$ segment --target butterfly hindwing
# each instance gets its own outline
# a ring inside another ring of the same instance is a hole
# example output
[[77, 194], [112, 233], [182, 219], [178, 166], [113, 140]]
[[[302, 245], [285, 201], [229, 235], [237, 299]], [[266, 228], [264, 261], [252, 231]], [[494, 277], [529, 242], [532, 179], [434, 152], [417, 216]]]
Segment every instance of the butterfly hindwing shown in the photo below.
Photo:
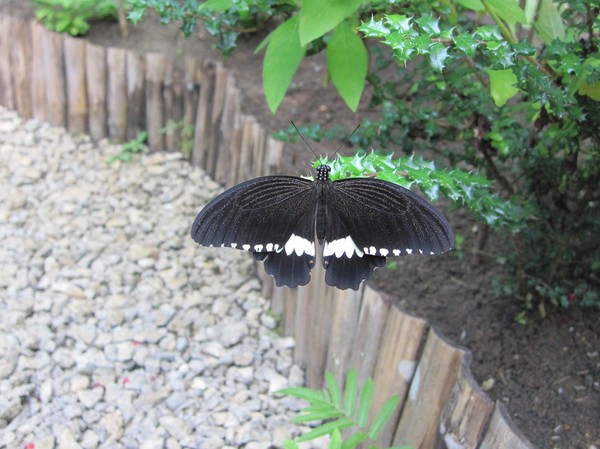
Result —
[[242, 183], [222, 193], [204, 207], [195, 220], [191, 231], [192, 237], [196, 242], [205, 246], [225, 246], [253, 252], [258, 260], [264, 260], [265, 271], [275, 277], [278, 286], [284, 285], [294, 287], [308, 283], [315, 258], [314, 229], [314, 212], [315, 192], [312, 182], [301, 178], [284, 176], [266, 176]]

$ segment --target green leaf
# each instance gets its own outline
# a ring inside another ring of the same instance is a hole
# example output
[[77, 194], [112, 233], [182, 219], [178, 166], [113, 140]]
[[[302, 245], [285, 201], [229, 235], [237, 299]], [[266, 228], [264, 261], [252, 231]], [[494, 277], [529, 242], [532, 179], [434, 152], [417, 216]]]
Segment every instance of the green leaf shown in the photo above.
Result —
[[492, 9], [499, 17], [505, 21], [510, 24], [517, 22], [523, 24], [527, 24], [527, 19], [524, 11], [521, 9], [517, 0], [488, 0], [489, 4]]
[[326, 1], [320, 0], [304, 0], [299, 15], [300, 19], [299, 28], [300, 42], [303, 46], [331, 30], [343, 20], [355, 12], [363, 0], [330, 0]]
[[369, 377], [362, 387], [357, 416], [357, 423], [360, 428], [364, 427], [367, 423], [371, 407], [373, 395], [373, 381]]
[[346, 440], [342, 446], [341, 445], [341, 449], [352, 449], [354, 448], [363, 441], [367, 438], [367, 436], [364, 432], [358, 431], [348, 438]]
[[283, 445], [284, 449], [299, 449], [299, 446], [295, 441], [291, 440], [285, 440], [283, 443]]
[[345, 412], [347, 416], [353, 416], [356, 402], [357, 394], [357, 375], [356, 371], [353, 367], [347, 374], [346, 380], [345, 391]]
[[463, 52], [468, 56], [473, 56], [477, 47], [479, 44], [474, 38], [471, 34], [461, 33], [453, 40], [457, 48]]
[[205, 11], [203, 10], [210, 11], [214, 11], [223, 12], [228, 10], [235, 6], [235, 3], [231, 0], [208, 0], [198, 6], [198, 12]]
[[331, 372], [327, 371], [325, 374], [325, 378], [332, 400], [332, 404], [336, 407], [341, 408], [341, 394], [339, 386], [334, 376]]
[[380, 409], [367, 433], [368, 438], [375, 440], [385, 425], [391, 417], [400, 400], [399, 396], [394, 395], [385, 402], [381, 409]]
[[465, 8], [467, 8], [476, 11], [481, 11], [485, 9], [483, 5], [480, 0], [455, 0], [456, 2]]
[[329, 405], [326, 409], [324, 406], [323, 410], [317, 411], [310, 413], [305, 413], [304, 409], [301, 414], [293, 418], [292, 417], [292, 422], [299, 424], [302, 423], [307, 423], [317, 421], [322, 421], [334, 418], [339, 418], [343, 416], [343, 412]]
[[297, 398], [305, 400], [312, 403], [322, 401], [324, 401], [323, 392], [319, 390], [314, 390], [309, 388], [303, 387], [293, 387], [291, 388], [285, 388], [277, 391], [276, 393], [282, 395], [288, 395], [293, 396]]
[[268, 37], [269, 41], [263, 64], [263, 87], [268, 105], [272, 113], [275, 113], [282, 100], [296, 70], [305, 53], [305, 49], [300, 43], [298, 35], [298, 16], [293, 16], [272, 32], [272, 36]]
[[329, 449], [342, 449], [342, 436], [339, 430], [335, 429], [332, 434], [330, 442]]
[[336, 28], [327, 47], [327, 59], [328, 69], [333, 83], [349, 108], [355, 113], [359, 103], [366, 79], [368, 62], [368, 54], [362, 40], [355, 34], [350, 26], [346, 22], [342, 22]]
[[344, 417], [334, 421], [328, 422], [304, 434], [297, 439], [297, 442], [302, 442], [321, 437], [322, 436], [330, 434], [336, 429], [340, 430], [346, 428], [350, 427], [354, 424], [352, 420], [348, 418]]
[[517, 80], [516, 76], [511, 69], [503, 70], [493, 70], [489, 69], [487, 72], [490, 78], [490, 92], [495, 103], [498, 107], [502, 106], [520, 90], [515, 87]]
[[360, 25], [359, 30], [363, 33], [365, 37], [382, 37], [390, 33], [390, 30], [383, 24], [383, 20], [377, 20], [376, 22], [372, 16], [370, 21], [366, 23], [364, 22]]
[[441, 72], [445, 66], [445, 60], [449, 57], [448, 52], [448, 48], [441, 43], [437, 42], [431, 46], [430, 51], [429, 58], [430, 56], [430, 62], [433, 69]]
[[564, 40], [566, 33], [565, 26], [558, 10], [556, 6], [552, 0], [540, 0], [541, 2], [538, 15], [538, 19], [535, 25], [539, 35], [543, 42], [548, 46], [554, 39]]

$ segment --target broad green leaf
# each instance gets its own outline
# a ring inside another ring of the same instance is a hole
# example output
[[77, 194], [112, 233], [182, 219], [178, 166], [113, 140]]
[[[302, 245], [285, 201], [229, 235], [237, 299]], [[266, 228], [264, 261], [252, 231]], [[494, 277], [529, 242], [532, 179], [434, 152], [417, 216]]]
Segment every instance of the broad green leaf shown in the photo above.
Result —
[[353, 426], [353, 421], [348, 418], [340, 418], [340, 419], [333, 421], [328, 422], [304, 434], [297, 439], [297, 442], [302, 442], [317, 438], [332, 433], [335, 428], [339, 430]]
[[487, 71], [490, 78], [490, 92], [495, 103], [498, 107], [502, 106], [520, 90], [515, 87], [517, 80], [516, 76], [511, 69], [503, 70], [492, 70], [490, 69]]
[[334, 376], [331, 372], [327, 371], [325, 374], [325, 377], [332, 400], [332, 404], [336, 407], [341, 408], [341, 394], [339, 386]]
[[362, 387], [357, 416], [357, 423], [360, 428], [364, 427], [367, 423], [371, 407], [373, 396], [373, 381], [369, 377]]
[[375, 440], [378, 436], [381, 431], [392, 415], [400, 400], [399, 396], [395, 395], [386, 401], [382, 407], [377, 414], [372, 424], [367, 433], [368, 438]]
[[431, 65], [433, 69], [438, 71], [442, 71], [445, 66], [445, 61], [448, 57], [448, 49], [443, 43], [436, 42], [431, 46], [429, 56]]
[[207, 0], [207, 1], [199, 5], [198, 10], [199, 12], [204, 10], [211, 11], [217, 11], [221, 12], [226, 11], [232, 8], [235, 4], [233, 0]]
[[330, 0], [326, 1], [320, 0], [304, 0], [299, 15], [299, 31], [300, 41], [303, 46], [331, 30], [346, 18], [355, 12], [362, 2], [362, 0]]
[[263, 65], [263, 87], [268, 105], [272, 113], [275, 113], [282, 100], [296, 70], [305, 53], [305, 49], [300, 43], [298, 35], [298, 16], [293, 16], [272, 32], [265, 55]]
[[347, 374], [345, 388], [345, 412], [347, 416], [353, 416], [356, 402], [357, 392], [357, 375], [356, 371], [353, 367]]
[[485, 9], [483, 5], [480, 0], [455, 0], [456, 3], [466, 8], [476, 11], [481, 11]]
[[517, 0], [488, 0], [490, 6], [498, 16], [509, 24], [513, 24], [516, 22], [523, 24], [527, 24], [527, 19], [523, 10], [521, 9]]
[[559, 12], [556, 6], [552, 0], [541, 0], [538, 16], [538, 20], [536, 22], [536, 28], [540, 37], [545, 44], [549, 45], [554, 39], [565, 40], [566, 30]]
[[327, 47], [327, 63], [330, 76], [340, 95], [354, 113], [357, 109], [366, 79], [368, 62], [368, 55], [362, 40], [355, 34], [350, 26], [346, 22], [342, 22], [336, 28]]

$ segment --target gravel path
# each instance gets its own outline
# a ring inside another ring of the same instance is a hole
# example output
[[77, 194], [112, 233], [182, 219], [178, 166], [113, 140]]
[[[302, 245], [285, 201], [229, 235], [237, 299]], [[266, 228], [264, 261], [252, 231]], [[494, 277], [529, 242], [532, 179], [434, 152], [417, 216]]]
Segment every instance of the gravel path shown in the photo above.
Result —
[[200, 248], [189, 238], [189, 228], [198, 209], [219, 190], [217, 185], [198, 169], [191, 167], [176, 154], [158, 153], [140, 157], [131, 163], [107, 166], [106, 159], [120, 148], [105, 142], [96, 146], [85, 136], [73, 136], [60, 129], [33, 121], [26, 122], [0, 107], [0, 392], [0, 448], [40, 449], [111, 448], [268, 448], [273, 444], [277, 446], [294, 431], [288, 421], [300, 404], [292, 398], [277, 399], [270, 393], [285, 386], [302, 384], [304, 374], [291, 360], [292, 339], [279, 337], [275, 331], [276, 323], [254, 277], [251, 257], [242, 252]]

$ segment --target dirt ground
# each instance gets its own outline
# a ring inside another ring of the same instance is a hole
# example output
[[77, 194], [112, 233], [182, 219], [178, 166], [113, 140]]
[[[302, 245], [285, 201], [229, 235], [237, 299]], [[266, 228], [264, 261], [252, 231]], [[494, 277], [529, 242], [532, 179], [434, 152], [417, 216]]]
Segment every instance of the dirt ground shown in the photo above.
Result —
[[[543, 320], [537, 313], [528, 314], [527, 325], [517, 324], [514, 316], [522, 309], [514, 299], [495, 296], [490, 282], [501, 270], [496, 258], [511, 247], [492, 234], [484, 255], [473, 265], [473, 251], [480, 228], [471, 216], [463, 211], [449, 212], [441, 206], [457, 233], [465, 237], [464, 251], [433, 258], [416, 256], [396, 259], [398, 268], [379, 270], [372, 282], [374, 286], [395, 296], [403, 309], [422, 317], [441, 329], [454, 342], [469, 349], [473, 353], [472, 371], [478, 383], [486, 388], [491, 398], [505, 404], [514, 422], [529, 440], [540, 448], [573, 449], [600, 449], [600, 313], [587, 309], [551, 310]], [[323, 55], [312, 56], [303, 62], [277, 115], [270, 114], [262, 93], [262, 54], [255, 55], [254, 50], [265, 34], [239, 40], [238, 50], [224, 62], [233, 70], [244, 97], [243, 112], [254, 115], [270, 132], [289, 125], [290, 119], [299, 124], [318, 122], [323, 126], [341, 124], [350, 130], [368, 115], [365, 97], [357, 114], [350, 113], [333, 88], [324, 84], [326, 68]], [[188, 54], [219, 59], [220, 55], [212, 49], [213, 41], [201, 32], [186, 40], [175, 26], [163, 27], [153, 18], [132, 29], [128, 39], [122, 38], [115, 23], [95, 23], [88, 38], [94, 42], [176, 54]], [[22, 2], [14, 0], [0, 0], [0, 10], [20, 14], [30, 13]], [[296, 146], [292, 151], [300, 151], [298, 160], [306, 161], [311, 156], [302, 154], [307, 151]], [[328, 148], [320, 143], [313, 146], [318, 152], [331, 152], [333, 144]], [[307, 171], [306, 165], [298, 164], [299, 174]]]

